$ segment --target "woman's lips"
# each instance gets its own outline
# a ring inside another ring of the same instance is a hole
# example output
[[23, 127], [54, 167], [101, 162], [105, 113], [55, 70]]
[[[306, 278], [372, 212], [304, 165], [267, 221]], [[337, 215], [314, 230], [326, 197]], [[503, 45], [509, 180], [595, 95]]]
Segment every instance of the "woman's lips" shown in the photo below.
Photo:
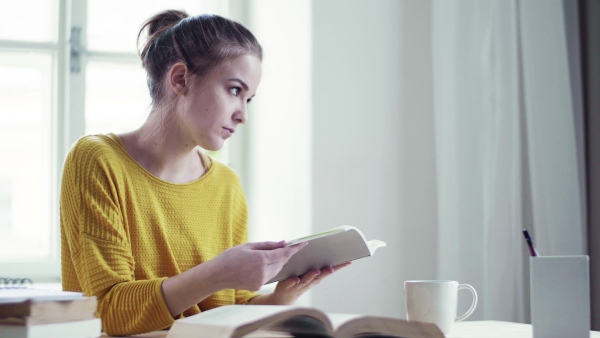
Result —
[[235, 131], [235, 129], [231, 128], [223, 127], [224, 130], [226, 135], [224, 135], [228, 138], [232, 136], [232, 135]]

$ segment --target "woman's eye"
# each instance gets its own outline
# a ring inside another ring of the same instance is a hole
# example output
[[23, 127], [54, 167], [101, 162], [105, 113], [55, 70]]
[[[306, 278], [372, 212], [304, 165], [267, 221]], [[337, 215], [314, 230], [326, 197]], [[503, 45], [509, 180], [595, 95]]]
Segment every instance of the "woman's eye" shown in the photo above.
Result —
[[230, 93], [235, 96], [238, 96], [241, 90], [239, 87], [233, 87], [229, 89]]

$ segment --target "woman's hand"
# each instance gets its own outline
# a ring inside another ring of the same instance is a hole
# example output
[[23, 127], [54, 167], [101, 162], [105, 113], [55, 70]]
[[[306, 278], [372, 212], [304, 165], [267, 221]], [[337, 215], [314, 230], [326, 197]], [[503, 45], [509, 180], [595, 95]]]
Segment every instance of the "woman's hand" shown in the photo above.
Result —
[[275, 242], [245, 243], [226, 250], [214, 258], [180, 274], [169, 278], [163, 281], [162, 286], [163, 295], [171, 316], [176, 316], [190, 307], [222, 289], [242, 289], [254, 291], [258, 290], [278, 273], [290, 257], [302, 249], [307, 244], [301, 244], [285, 247], [285, 241]]
[[228, 249], [213, 259], [205, 263], [217, 268], [214, 282], [218, 283], [221, 289], [241, 289], [253, 291], [259, 290], [264, 284], [277, 275], [283, 266], [292, 256], [303, 248], [307, 243], [286, 247], [284, 241], [279, 242], [270, 242], [248, 243], [242, 244]]
[[333, 267], [327, 267], [320, 270], [316, 269], [311, 270], [299, 277], [294, 276], [279, 282], [278, 283], [273, 293], [258, 296], [250, 301], [250, 304], [290, 305], [294, 303], [297, 299], [307, 291], [338, 270], [351, 264], [350, 261]]

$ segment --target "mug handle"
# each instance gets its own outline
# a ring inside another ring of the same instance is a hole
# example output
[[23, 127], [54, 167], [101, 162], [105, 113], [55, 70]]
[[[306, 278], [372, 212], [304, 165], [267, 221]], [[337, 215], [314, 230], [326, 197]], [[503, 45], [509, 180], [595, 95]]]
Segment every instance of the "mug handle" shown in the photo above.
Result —
[[470, 290], [473, 296], [473, 301], [471, 306], [467, 312], [459, 317], [454, 321], [459, 322], [465, 319], [471, 315], [474, 311], [476, 307], [478, 301], [478, 297], [476, 292], [475, 290], [471, 285], [467, 284], [459, 284], [457, 290], [457, 292], [461, 290], [461, 289], [465, 289]]

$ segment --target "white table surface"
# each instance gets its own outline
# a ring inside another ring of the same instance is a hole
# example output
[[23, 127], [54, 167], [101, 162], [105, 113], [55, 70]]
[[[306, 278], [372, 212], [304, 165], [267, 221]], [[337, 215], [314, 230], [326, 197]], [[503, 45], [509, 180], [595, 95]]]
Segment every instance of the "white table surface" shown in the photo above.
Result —
[[[532, 325], [519, 323], [500, 321], [465, 321], [461, 322], [455, 323], [451, 331], [447, 336], [449, 338], [502, 338], [508, 337], [513, 338], [533, 338], [533, 330]], [[590, 334], [590, 338], [600, 338], [600, 332], [592, 331]]]
[[[464, 322], [455, 323], [451, 331], [446, 337], [449, 338], [533, 338], [533, 333], [532, 326], [529, 324], [516, 323], [503, 321], [462, 321]], [[137, 335], [130, 337], [143, 338], [165, 338], [169, 331], [156, 331], [154, 332]], [[590, 331], [590, 338], [600, 338], [600, 332], [594, 331]], [[101, 337], [110, 337], [104, 334]]]

